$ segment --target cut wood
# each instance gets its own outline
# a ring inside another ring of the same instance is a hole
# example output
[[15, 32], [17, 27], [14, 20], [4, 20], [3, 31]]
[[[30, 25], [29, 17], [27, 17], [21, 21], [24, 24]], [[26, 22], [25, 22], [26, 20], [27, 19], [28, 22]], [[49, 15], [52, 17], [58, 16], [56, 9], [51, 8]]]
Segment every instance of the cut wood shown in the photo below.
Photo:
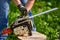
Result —
[[42, 34], [38, 32], [32, 32], [32, 36], [26, 36], [24, 37], [18, 36], [19, 39], [24, 40], [46, 40], [46, 35]]

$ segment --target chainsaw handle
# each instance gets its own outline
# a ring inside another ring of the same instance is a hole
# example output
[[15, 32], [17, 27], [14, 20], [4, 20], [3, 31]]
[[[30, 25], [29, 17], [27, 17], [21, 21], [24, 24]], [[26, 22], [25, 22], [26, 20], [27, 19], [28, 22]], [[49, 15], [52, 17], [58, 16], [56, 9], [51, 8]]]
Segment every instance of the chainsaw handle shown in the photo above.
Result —
[[2, 30], [2, 34], [10, 34], [12, 32], [11, 28], [7, 28]]

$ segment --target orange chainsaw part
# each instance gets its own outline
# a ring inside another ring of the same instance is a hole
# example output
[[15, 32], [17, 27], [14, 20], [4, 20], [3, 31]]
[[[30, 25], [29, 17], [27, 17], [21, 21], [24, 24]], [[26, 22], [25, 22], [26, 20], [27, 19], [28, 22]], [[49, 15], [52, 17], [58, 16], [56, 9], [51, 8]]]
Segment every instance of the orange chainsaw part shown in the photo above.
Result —
[[2, 34], [8, 34], [12, 33], [12, 32], [11, 28], [7, 28], [2, 30]]

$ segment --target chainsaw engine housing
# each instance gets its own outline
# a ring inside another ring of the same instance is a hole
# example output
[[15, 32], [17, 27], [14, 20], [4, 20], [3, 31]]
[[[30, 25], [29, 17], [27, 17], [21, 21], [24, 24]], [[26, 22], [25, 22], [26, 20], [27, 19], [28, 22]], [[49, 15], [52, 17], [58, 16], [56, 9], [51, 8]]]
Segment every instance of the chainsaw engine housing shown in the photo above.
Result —
[[19, 36], [23, 36], [28, 35], [26, 36], [31, 36], [32, 34], [31, 29], [32, 31], [33, 25], [31, 19], [27, 18], [29, 17], [25, 17], [23, 18], [19, 18], [16, 20], [11, 24], [11, 28], [14, 34]]

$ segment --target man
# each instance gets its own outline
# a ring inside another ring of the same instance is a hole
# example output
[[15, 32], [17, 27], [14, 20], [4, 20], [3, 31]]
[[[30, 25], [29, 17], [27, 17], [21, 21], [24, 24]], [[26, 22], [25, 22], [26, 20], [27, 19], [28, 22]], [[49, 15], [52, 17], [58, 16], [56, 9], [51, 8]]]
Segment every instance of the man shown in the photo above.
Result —
[[[7, 28], [8, 19], [7, 15], [8, 16], [9, 4], [9, 0], [0, 0], [0, 32], [5, 28]], [[35, 0], [13, 0], [13, 1], [17, 6], [21, 12], [29, 12], [28, 15], [29, 16], [33, 15], [31, 14], [33, 13], [29, 10], [31, 9], [33, 5]], [[0, 40], [5, 40], [8, 35], [7, 34], [3, 35], [0, 33]], [[35, 29], [34, 27], [32, 31], [36, 31], [36, 27]]]

